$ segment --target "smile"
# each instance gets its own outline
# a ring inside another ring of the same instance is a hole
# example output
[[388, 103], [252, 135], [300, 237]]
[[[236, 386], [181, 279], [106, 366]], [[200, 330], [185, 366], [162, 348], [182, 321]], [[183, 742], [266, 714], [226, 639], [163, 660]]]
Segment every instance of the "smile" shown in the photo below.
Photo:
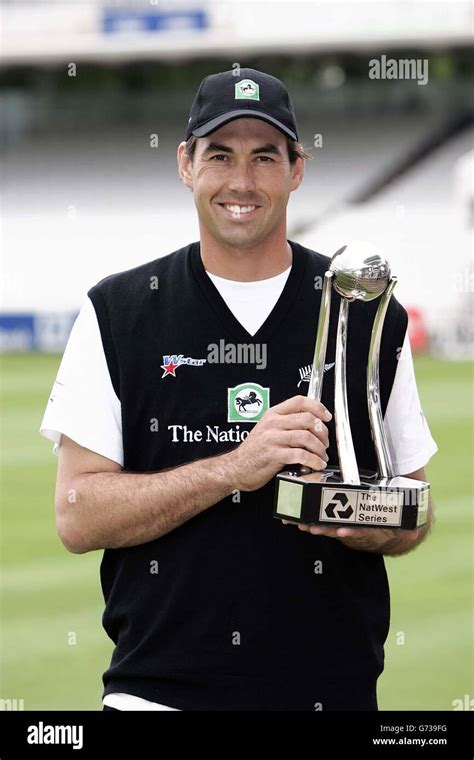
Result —
[[226, 204], [220, 203], [219, 206], [224, 209], [224, 210], [229, 217], [233, 219], [246, 219], [251, 217], [258, 211], [260, 207], [252, 204], [253, 205]]

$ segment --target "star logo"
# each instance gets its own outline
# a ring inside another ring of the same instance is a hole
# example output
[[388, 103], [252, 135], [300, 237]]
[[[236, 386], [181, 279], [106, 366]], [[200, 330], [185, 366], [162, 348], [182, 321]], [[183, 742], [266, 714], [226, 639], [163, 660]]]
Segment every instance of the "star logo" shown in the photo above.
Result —
[[161, 367], [164, 371], [162, 376], [160, 377], [163, 378], [168, 375], [170, 375], [174, 377], [176, 377], [176, 376], [175, 372], [177, 367], [179, 366], [179, 362], [174, 363], [173, 358], [174, 357], [170, 357], [168, 363], [166, 364], [161, 365]]
[[176, 369], [182, 365], [185, 365], [201, 367], [206, 363], [207, 359], [197, 359], [190, 357], [186, 357], [182, 354], [178, 355], [163, 355], [163, 363], [161, 367], [164, 371], [161, 379], [167, 376], [176, 377]]

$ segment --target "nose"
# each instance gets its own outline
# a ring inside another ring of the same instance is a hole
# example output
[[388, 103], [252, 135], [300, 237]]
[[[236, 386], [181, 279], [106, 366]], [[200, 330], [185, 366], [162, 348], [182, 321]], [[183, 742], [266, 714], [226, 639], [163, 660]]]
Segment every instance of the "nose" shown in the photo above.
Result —
[[255, 189], [255, 182], [253, 176], [251, 167], [245, 162], [236, 162], [233, 168], [231, 177], [228, 182], [228, 186], [229, 190], [238, 193], [244, 193], [253, 192]]

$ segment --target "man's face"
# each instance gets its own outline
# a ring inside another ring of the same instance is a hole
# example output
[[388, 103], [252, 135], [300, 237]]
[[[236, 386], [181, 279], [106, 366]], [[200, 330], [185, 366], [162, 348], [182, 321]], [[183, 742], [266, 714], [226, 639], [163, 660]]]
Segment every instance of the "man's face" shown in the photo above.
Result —
[[286, 234], [286, 209], [290, 192], [298, 187], [302, 180], [304, 172], [304, 162], [299, 158], [292, 166], [289, 161], [286, 137], [281, 132], [267, 123], [257, 118], [238, 118], [203, 138], [198, 138], [193, 163], [184, 154], [184, 143], [177, 149], [181, 176], [186, 185], [192, 189], [200, 223], [215, 241], [231, 247], [247, 248], [259, 245], [282, 224]]

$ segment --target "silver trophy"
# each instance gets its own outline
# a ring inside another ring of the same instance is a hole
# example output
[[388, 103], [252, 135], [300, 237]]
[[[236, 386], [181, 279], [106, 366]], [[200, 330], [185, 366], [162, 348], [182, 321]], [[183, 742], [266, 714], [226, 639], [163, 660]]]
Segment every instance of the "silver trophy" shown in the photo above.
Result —
[[[291, 467], [279, 473], [276, 478], [274, 517], [304, 523], [402, 529], [414, 529], [426, 523], [428, 514], [429, 483], [400, 476], [394, 473], [385, 433], [380, 400], [379, 365], [381, 336], [388, 305], [397, 280], [391, 273], [389, 263], [371, 244], [360, 242], [354, 242], [339, 249], [332, 258], [324, 279], [313, 361], [307, 396], [321, 401], [331, 303], [332, 287], [341, 297], [336, 342], [334, 415], [339, 468], [329, 467], [322, 471], [314, 471], [302, 466]], [[369, 301], [380, 298], [373, 325], [367, 364], [367, 397], [371, 431], [378, 464], [378, 472], [363, 471], [359, 472], [351, 433], [347, 396], [346, 372], [347, 356], [347, 333], [350, 302], [356, 300]]]

